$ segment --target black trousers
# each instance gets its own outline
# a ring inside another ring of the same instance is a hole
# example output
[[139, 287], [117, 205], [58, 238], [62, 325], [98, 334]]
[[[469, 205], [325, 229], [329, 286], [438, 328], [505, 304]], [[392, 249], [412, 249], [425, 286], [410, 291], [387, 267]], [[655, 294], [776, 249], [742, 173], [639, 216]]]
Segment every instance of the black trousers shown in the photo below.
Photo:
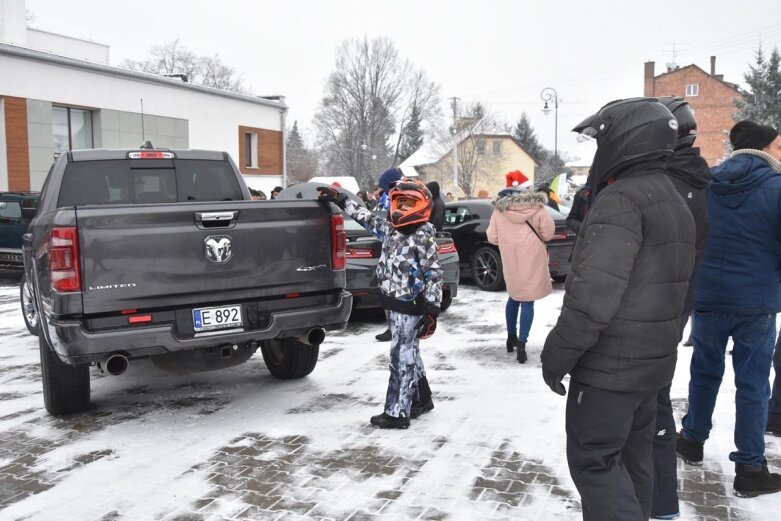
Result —
[[654, 471], [652, 453], [658, 391], [630, 392], [609, 391], [571, 381], [566, 409], [567, 457], [571, 476], [580, 494], [584, 521], [643, 521], [649, 518], [651, 509]]
[[654, 481], [653, 503], [651, 513], [653, 515], [667, 515], [679, 512], [679, 505], [677, 491], [676, 429], [670, 396], [670, 385], [658, 392], [657, 405], [657, 414], [655, 432], [653, 443]]

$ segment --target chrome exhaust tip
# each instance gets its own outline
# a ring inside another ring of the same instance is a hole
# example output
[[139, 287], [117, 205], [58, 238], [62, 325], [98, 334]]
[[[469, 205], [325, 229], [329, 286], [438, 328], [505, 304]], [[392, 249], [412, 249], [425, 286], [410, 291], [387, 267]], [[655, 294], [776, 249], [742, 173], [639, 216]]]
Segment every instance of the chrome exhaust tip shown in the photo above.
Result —
[[108, 356], [101, 362], [101, 366], [105, 372], [113, 376], [117, 376], [123, 374], [127, 369], [129, 365], [129, 361], [127, 357], [121, 354], [113, 354]]

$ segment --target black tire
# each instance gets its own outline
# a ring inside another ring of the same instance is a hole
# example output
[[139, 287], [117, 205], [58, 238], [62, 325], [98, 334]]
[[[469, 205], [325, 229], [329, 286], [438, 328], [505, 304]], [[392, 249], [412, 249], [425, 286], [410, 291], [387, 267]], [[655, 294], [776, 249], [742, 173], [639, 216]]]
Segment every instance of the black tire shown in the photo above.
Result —
[[452, 302], [452, 297], [450, 292], [448, 291], [443, 291], [442, 299], [440, 305], [440, 312], [443, 312], [447, 310], [450, 306]]
[[27, 281], [26, 276], [23, 276], [20, 285], [20, 302], [22, 313], [26, 327], [31, 335], [38, 336], [38, 311], [33, 291], [31, 286]]
[[277, 378], [285, 380], [302, 378], [310, 374], [315, 368], [319, 353], [319, 345], [312, 346], [293, 338], [268, 339], [261, 343], [261, 350], [264, 361], [270, 373]]
[[498, 291], [504, 287], [503, 269], [502, 264], [501, 257], [497, 249], [489, 246], [482, 246], [474, 252], [470, 261], [470, 266], [473, 279], [475, 283], [481, 290], [488, 291]]
[[88, 410], [90, 402], [90, 387], [89, 364], [73, 366], [64, 363], [50, 347], [44, 334], [39, 334], [39, 344], [44, 401], [45, 408], [51, 414], [56, 416], [76, 413]]

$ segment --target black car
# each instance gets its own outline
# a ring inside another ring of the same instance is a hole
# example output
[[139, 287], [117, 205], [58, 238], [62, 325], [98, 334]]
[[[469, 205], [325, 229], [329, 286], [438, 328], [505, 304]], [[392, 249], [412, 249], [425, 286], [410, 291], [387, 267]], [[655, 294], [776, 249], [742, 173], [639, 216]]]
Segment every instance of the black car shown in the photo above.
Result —
[[[488, 242], [486, 233], [494, 207], [490, 200], [474, 199], [446, 203], [446, 209], [444, 230], [450, 233], [458, 250], [461, 266], [465, 275], [471, 276], [477, 286], [481, 289], [489, 291], [497, 291], [504, 287], [502, 263], [498, 247]], [[567, 227], [565, 215], [547, 206], [545, 208], [554, 220], [556, 226], [554, 236], [547, 244], [549, 255], [549, 268], [552, 280], [563, 282], [569, 271], [571, 254], [577, 235]]]
[[[40, 192], [0, 192], [0, 269], [5, 269], [23, 271], [24, 267], [22, 252], [23, 237], [31, 220], [36, 214], [40, 199]], [[26, 277], [22, 277], [20, 284], [20, 302], [26, 326], [30, 334], [37, 334], [37, 312]]]
[[[347, 289], [353, 296], [353, 309], [364, 308], [380, 308], [379, 284], [376, 274], [376, 267], [381, 251], [381, 242], [363, 227], [343, 212], [345, 230], [347, 237], [346, 253]], [[457, 294], [460, 275], [459, 254], [453, 240], [447, 232], [438, 232], [437, 237], [439, 258], [443, 271], [443, 294], [441, 306], [442, 311], [448, 308]], [[321, 183], [309, 182], [290, 186], [279, 194], [278, 199], [290, 199], [295, 198], [312, 199], [318, 196], [317, 187], [329, 185]], [[348, 190], [337, 188], [359, 204], [363, 205], [362, 201]], [[387, 212], [374, 212], [384, 214]]]

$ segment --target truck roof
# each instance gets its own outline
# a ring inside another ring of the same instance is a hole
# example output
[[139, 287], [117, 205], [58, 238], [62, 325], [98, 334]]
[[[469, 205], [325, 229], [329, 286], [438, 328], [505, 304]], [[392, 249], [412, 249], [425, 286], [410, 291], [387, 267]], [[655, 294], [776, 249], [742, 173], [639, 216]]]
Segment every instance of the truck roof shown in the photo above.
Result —
[[120, 160], [127, 159], [128, 153], [133, 152], [145, 151], [150, 152], [154, 151], [171, 152], [179, 159], [214, 160], [227, 160], [227, 153], [219, 151], [200, 150], [194, 149], [140, 149], [137, 148], [133, 149], [94, 149], [74, 150], [67, 153], [70, 155], [70, 161]]

